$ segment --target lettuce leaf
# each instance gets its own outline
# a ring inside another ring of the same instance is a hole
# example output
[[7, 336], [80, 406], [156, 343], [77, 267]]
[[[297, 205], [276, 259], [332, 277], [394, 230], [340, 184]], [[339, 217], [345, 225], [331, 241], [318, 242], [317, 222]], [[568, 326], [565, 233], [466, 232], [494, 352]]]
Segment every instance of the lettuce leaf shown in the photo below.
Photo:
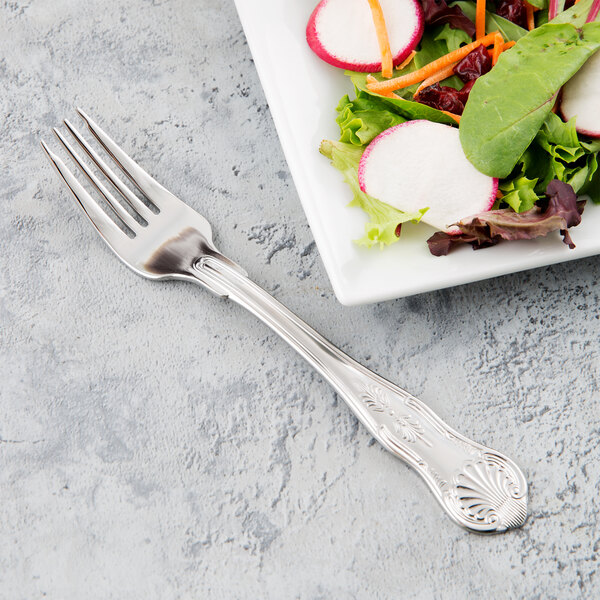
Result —
[[338, 115], [336, 121], [340, 127], [341, 133], [340, 141], [350, 143], [357, 146], [362, 146], [367, 144], [384, 130], [390, 127], [403, 123], [407, 120], [395, 112], [390, 106], [379, 99], [356, 89], [356, 98], [352, 101], [347, 94], [340, 101], [337, 108]]
[[369, 216], [371, 220], [365, 225], [365, 235], [355, 242], [361, 245], [369, 247], [376, 245], [382, 248], [397, 241], [399, 237], [401, 224], [409, 221], [418, 222], [428, 209], [423, 209], [414, 213], [405, 213], [365, 194], [360, 188], [358, 180], [358, 167], [364, 148], [349, 143], [324, 140], [321, 144], [320, 153], [330, 159], [334, 167], [341, 171], [346, 182], [352, 190], [354, 196], [349, 206], [357, 206], [363, 209]]
[[[574, 121], [565, 123], [553, 113], [549, 113], [508, 176], [499, 181], [503, 198], [495, 203], [495, 215], [490, 222], [484, 217], [477, 222], [478, 232], [476, 236], [480, 248], [489, 243], [481, 232], [497, 226], [507, 228], [503, 234], [504, 239], [510, 239], [511, 232], [520, 231], [521, 215], [526, 232], [538, 220], [546, 202], [546, 188], [552, 180], [569, 185], [581, 196], [600, 203], [600, 140], [587, 140], [578, 136]], [[351, 206], [358, 206], [368, 214], [369, 220], [365, 226], [365, 234], [357, 243], [367, 247], [378, 246], [382, 248], [399, 240], [401, 224], [408, 221], [419, 222], [427, 208], [408, 215], [360, 191], [358, 180], [358, 165], [365, 147], [384, 130], [412, 119], [423, 119], [453, 125], [454, 121], [438, 110], [413, 101], [416, 85], [397, 91], [398, 98], [388, 98], [369, 91], [366, 85], [366, 74], [346, 71], [355, 87], [355, 97], [344, 95], [338, 104], [336, 120], [340, 128], [340, 142], [324, 140], [319, 149], [343, 175], [352, 192]], [[414, 59], [402, 70], [395, 70], [395, 76], [411, 72], [470, 41], [464, 32], [445, 24], [427, 29], [419, 45]], [[528, 34], [525, 30], [497, 16], [488, 14], [488, 27], [501, 30], [506, 39], [518, 39]], [[592, 0], [581, 0], [577, 6], [558, 16], [566, 21], [581, 26]], [[460, 6], [469, 18], [475, 11], [475, 3], [465, 0], [453, 3]], [[460, 89], [463, 84], [456, 76], [445, 80], [444, 84]], [[547, 230], [559, 220], [545, 215], [542, 228]]]
[[456, 50], [461, 46], [472, 42], [471, 36], [462, 29], [454, 29], [446, 22], [434, 39], [437, 41], [445, 41], [448, 51], [451, 52]]
[[499, 186], [500, 191], [504, 194], [502, 198], [502, 202], [507, 204], [516, 212], [521, 212], [526, 211], [532, 208], [539, 197], [535, 190], [537, 179], [528, 179], [525, 175], [520, 175], [511, 180], [502, 181]]
[[574, 119], [564, 123], [555, 113], [550, 113], [531, 144], [527, 149], [508, 178], [501, 180], [499, 188], [504, 194], [499, 205], [507, 204], [517, 212], [522, 212], [531, 209], [535, 203], [544, 197], [546, 188], [551, 180], [556, 179], [572, 186], [573, 190], [580, 195], [587, 195], [595, 202], [600, 202], [600, 179], [598, 158], [597, 153], [600, 149], [600, 139], [589, 142], [580, 140], [576, 131]]
[[431, 253], [436, 256], [447, 255], [454, 247], [467, 243], [478, 249], [494, 245], [503, 240], [516, 240], [533, 239], [558, 230], [563, 237], [563, 242], [572, 249], [576, 247], [567, 229], [576, 226], [580, 223], [586, 200], [579, 201], [569, 184], [553, 179], [547, 186], [545, 199], [528, 210], [519, 214], [508, 208], [483, 212], [464, 219], [456, 224], [461, 230], [461, 234], [453, 235], [443, 232], [437, 232], [427, 241]]

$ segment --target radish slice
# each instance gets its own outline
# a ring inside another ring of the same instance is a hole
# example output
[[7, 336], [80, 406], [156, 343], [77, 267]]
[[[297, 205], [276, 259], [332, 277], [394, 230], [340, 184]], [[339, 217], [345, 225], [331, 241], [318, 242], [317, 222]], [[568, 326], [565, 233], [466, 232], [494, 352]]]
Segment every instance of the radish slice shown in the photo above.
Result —
[[[376, 72], [381, 70], [381, 54], [371, 10], [367, 0], [322, 0], [314, 10], [308, 22], [306, 34], [308, 44], [315, 53], [327, 63], [340, 68], [364, 72]], [[422, 9], [418, 0], [380, 0], [385, 19], [394, 65], [401, 63], [417, 45], [421, 38], [424, 26]]]
[[439, 229], [451, 233], [459, 233], [458, 228], [449, 226], [466, 217], [491, 209], [495, 201], [498, 188], [498, 180], [481, 173], [466, 159], [460, 143], [458, 129], [445, 125], [424, 120], [414, 120], [387, 129], [373, 140], [362, 155], [358, 173], [361, 190], [375, 198], [405, 212], [413, 212], [426, 207], [430, 207], [421, 220]]
[[600, 137], [600, 106], [599, 102], [600, 92], [600, 51], [593, 55], [576, 74], [563, 88], [561, 111], [566, 120], [576, 117], [576, 128], [579, 133], [593, 137]]

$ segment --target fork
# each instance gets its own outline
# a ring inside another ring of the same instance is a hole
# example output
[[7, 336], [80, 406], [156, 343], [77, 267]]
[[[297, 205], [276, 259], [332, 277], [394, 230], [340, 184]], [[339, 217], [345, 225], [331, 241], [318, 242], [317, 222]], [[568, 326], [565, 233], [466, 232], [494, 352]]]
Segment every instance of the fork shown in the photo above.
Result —
[[[497, 533], [522, 526], [527, 516], [527, 481], [518, 466], [503, 454], [470, 440], [447, 425], [420, 400], [359, 364], [328, 341], [249, 278], [244, 269], [218, 251], [212, 241], [211, 226], [206, 219], [162, 186], [121, 149], [86, 113], [76, 109], [90, 133], [109, 157], [105, 160], [67, 119], [64, 124], [74, 140], [95, 167], [95, 172], [81, 158], [67, 139], [56, 127], [53, 131], [70, 157], [95, 189], [95, 198], [86, 190], [61, 159], [41, 140], [44, 151], [100, 236], [120, 259], [139, 275], [154, 280], [183, 280], [199, 284], [218, 296], [233, 300], [254, 314], [287, 342], [327, 380], [373, 437], [387, 450], [404, 461], [418, 472], [451, 519], [468, 530], [479, 533]], [[116, 164], [147, 201], [143, 201], [114, 172], [107, 160]], [[96, 173], [104, 175], [104, 184]]]

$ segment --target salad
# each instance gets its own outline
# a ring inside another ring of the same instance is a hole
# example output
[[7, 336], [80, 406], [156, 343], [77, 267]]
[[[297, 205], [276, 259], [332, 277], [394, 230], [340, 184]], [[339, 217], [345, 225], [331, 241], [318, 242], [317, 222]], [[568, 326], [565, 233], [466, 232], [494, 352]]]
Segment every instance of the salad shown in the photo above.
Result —
[[307, 28], [307, 43], [321, 59], [344, 70], [354, 86], [354, 94], [342, 97], [336, 109], [340, 140], [324, 140], [319, 149], [343, 175], [354, 195], [351, 204], [361, 208], [370, 216], [359, 245], [384, 247], [401, 239], [402, 223], [423, 221], [439, 230], [428, 241], [430, 252], [439, 257], [467, 243], [477, 250], [507, 240], [530, 239], [559, 230], [567, 246], [575, 247], [568, 230], [580, 223], [586, 201], [600, 202], [600, 0], [457, 0], [448, 4], [443, 0], [322, 0], [312, 13]]

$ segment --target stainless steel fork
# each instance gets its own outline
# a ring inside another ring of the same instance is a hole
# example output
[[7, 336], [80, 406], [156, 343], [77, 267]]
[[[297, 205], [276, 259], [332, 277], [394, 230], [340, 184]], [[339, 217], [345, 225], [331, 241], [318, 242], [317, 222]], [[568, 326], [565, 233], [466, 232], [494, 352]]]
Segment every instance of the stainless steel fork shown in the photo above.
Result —
[[[216, 295], [233, 300], [250, 311], [282, 337], [328, 381], [370, 433], [389, 451], [413, 467], [422, 477], [451, 519], [472, 532], [493, 533], [519, 527], [525, 522], [527, 514], [527, 482], [517, 465], [503, 454], [468, 439], [449, 427], [420, 400], [369, 370], [342, 352], [251, 280], [240, 266], [220, 253], [213, 244], [210, 225], [206, 219], [163, 187], [135, 162], [83, 111], [77, 110], [94, 138], [144, 196], [153, 209], [140, 200], [68, 120], [64, 122], [74, 140], [122, 199], [117, 199], [79, 156], [66, 138], [55, 127], [54, 132], [79, 169], [84, 173], [112, 213], [110, 217], [103, 207], [80, 183], [59, 157], [42, 141], [43, 148], [83, 210], [104, 241], [123, 262], [141, 276], [156, 280], [176, 279], [198, 283]], [[130, 210], [124, 209], [122, 202], [128, 203]]]

